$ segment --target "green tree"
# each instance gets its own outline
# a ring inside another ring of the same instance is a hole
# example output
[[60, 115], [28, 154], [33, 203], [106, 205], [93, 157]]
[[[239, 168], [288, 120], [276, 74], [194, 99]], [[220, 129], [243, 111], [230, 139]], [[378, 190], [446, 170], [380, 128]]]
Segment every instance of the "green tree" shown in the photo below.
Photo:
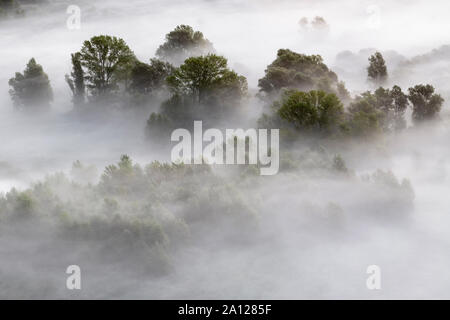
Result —
[[420, 84], [408, 89], [409, 93], [408, 98], [412, 105], [413, 112], [412, 115], [413, 121], [418, 122], [425, 120], [429, 120], [435, 118], [439, 113], [441, 109], [444, 99], [438, 94], [434, 93], [435, 89], [431, 84], [424, 85]]
[[373, 81], [378, 86], [382, 84], [386, 81], [388, 76], [387, 69], [384, 58], [380, 52], [374, 52], [376, 53], [369, 57], [369, 65], [367, 69], [368, 73], [368, 76], [369, 80]]
[[349, 112], [351, 117], [350, 126], [356, 135], [369, 135], [380, 131], [391, 132], [400, 130], [406, 128], [406, 123], [404, 115], [408, 105], [408, 101], [407, 97], [397, 85], [390, 89], [386, 89], [382, 87], [378, 88], [373, 94], [369, 90], [357, 97], [354, 102], [349, 105]]
[[175, 65], [179, 65], [188, 57], [204, 55], [212, 53], [215, 53], [215, 49], [210, 41], [206, 39], [200, 31], [194, 31], [193, 28], [187, 25], [179, 25], [172, 31], [167, 34], [165, 43], [160, 46], [159, 47], [156, 52], [156, 56], [163, 60]]
[[356, 97], [354, 102], [350, 104], [348, 111], [349, 111], [349, 118], [347, 126], [353, 136], [370, 136], [382, 132], [382, 123], [385, 115], [382, 110], [378, 109], [375, 95], [370, 92], [366, 92]]
[[37, 64], [34, 58], [31, 58], [26, 67], [23, 73], [17, 72], [14, 77], [9, 80], [9, 86], [13, 87], [9, 91], [9, 92], [15, 106], [20, 109], [39, 109], [48, 108], [53, 98], [52, 90], [48, 76], [44, 71], [41, 65]]
[[343, 120], [344, 113], [344, 109], [342, 104], [338, 97], [334, 94], [327, 93], [323, 91], [317, 91], [313, 90], [308, 92], [304, 92], [295, 90], [291, 90], [285, 92], [280, 103], [280, 107], [276, 113], [283, 119], [294, 125], [295, 128], [302, 130], [309, 130], [326, 132], [327, 134], [335, 133], [339, 130]]
[[269, 65], [265, 71], [265, 76], [258, 81], [259, 90], [267, 95], [278, 95], [282, 89], [297, 89], [302, 91], [315, 90], [320, 90], [332, 93], [338, 94], [341, 99], [348, 98], [348, 93], [343, 83], [338, 81], [338, 76], [323, 63], [323, 58], [319, 55], [306, 55], [297, 53], [287, 49], [280, 49], [277, 53], [277, 58]]
[[85, 90], [86, 92], [85, 85], [84, 72], [81, 63], [80, 57], [80, 53], [76, 53], [71, 55], [72, 65], [72, 71], [70, 76], [66, 74], [66, 80], [71, 90], [73, 95], [72, 100], [75, 106], [82, 105], [85, 101]]
[[246, 94], [247, 90], [247, 82], [245, 77], [239, 75], [227, 67], [227, 59], [210, 53], [209, 55], [189, 58], [167, 78], [168, 85], [176, 95], [192, 97], [193, 103], [217, 103], [225, 99], [230, 102], [235, 102]]
[[99, 36], [95, 36], [84, 42], [80, 52], [76, 53], [79, 57], [85, 76], [86, 85], [92, 97], [101, 97], [118, 90], [118, 83], [128, 76], [132, 66], [136, 59], [134, 54], [123, 39], [104, 35]]
[[149, 64], [141, 62], [137, 62], [131, 71], [131, 76], [130, 91], [137, 93], [144, 94], [152, 94], [154, 91], [162, 89], [166, 84], [166, 78], [173, 73], [174, 67], [169, 63], [156, 59], [151, 59]]

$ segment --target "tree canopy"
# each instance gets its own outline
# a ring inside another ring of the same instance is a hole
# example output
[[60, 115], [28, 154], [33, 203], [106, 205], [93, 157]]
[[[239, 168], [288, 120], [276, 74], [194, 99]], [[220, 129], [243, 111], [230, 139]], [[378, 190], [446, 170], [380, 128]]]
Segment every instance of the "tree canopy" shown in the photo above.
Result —
[[395, 86], [391, 89], [386, 89], [382, 87], [378, 88], [374, 93], [368, 91], [356, 97], [355, 101], [350, 104], [349, 109], [352, 121], [350, 125], [358, 134], [365, 135], [382, 130], [386, 132], [391, 132], [400, 130], [406, 127], [406, 121], [403, 117], [408, 106], [408, 99], [407, 95], [403, 93], [400, 87]]
[[152, 94], [156, 90], [163, 88], [166, 84], [166, 78], [173, 73], [174, 67], [169, 63], [156, 59], [151, 59], [149, 64], [137, 61], [132, 70], [131, 69], [130, 84], [129, 89], [133, 92], [144, 94]]
[[81, 54], [79, 52], [71, 55], [72, 67], [72, 71], [70, 75], [66, 75], [66, 81], [70, 88], [72, 92], [73, 96], [72, 100], [75, 106], [79, 106], [85, 102], [85, 92], [86, 90], [85, 85], [84, 72], [81, 63], [80, 58]]
[[[133, 64], [136, 60], [135, 56], [123, 39], [118, 38], [105, 35], [91, 37], [93, 38], [84, 42], [80, 51], [75, 54], [81, 65], [84, 73], [84, 77], [86, 85], [91, 96], [97, 98], [108, 94], [118, 89], [118, 82], [122, 80], [127, 76], [131, 69]], [[74, 69], [77, 67], [74, 64]]]
[[229, 69], [226, 58], [212, 54], [208, 55], [188, 58], [180, 67], [176, 68], [166, 80], [172, 95], [170, 98], [162, 103], [160, 114], [152, 113], [147, 123], [147, 132], [154, 136], [157, 131], [165, 132], [173, 126], [187, 126], [192, 125], [193, 119], [197, 119], [217, 121], [238, 110], [242, 100], [247, 94], [247, 82], [246, 78]]
[[245, 77], [239, 75], [228, 68], [226, 58], [212, 54], [209, 55], [189, 58], [166, 79], [172, 91], [178, 95], [192, 97], [193, 102], [198, 103], [215, 103], [222, 99], [232, 100], [239, 99], [246, 94], [247, 84]]
[[433, 86], [428, 84], [424, 85], [420, 84], [408, 89], [409, 93], [408, 98], [412, 105], [413, 112], [412, 117], [415, 122], [419, 122], [425, 120], [429, 120], [435, 118], [440, 111], [444, 100], [439, 94], [434, 93], [435, 90]]
[[281, 118], [291, 123], [298, 129], [309, 129], [328, 130], [334, 128], [336, 128], [342, 119], [344, 109], [342, 104], [336, 95], [327, 93], [323, 91], [317, 91], [313, 90], [308, 92], [303, 92], [295, 90], [291, 90], [286, 92], [282, 98], [281, 105], [277, 112]]
[[265, 76], [259, 80], [258, 85], [261, 91], [268, 95], [277, 95], [283, 89], [296, 89], [306, 91], [315, 89], [338, 94], [343, 99], [348, 97], [343, 97], [348, 94], [343, 83], [339, 82], [336, 74], [327, 67], [320, 55], [310, 55], [300, 54], [287, 49], [280, 49], [277, 53], [277, 58], [269, 65], [265, 71]]
[[380, 52], [374, 52], [376, 53], [371, 56], [368, 59], [370, 63], [367, 69], [368, 74], [368, 78], [377, 85], [381, 85], [382, 84], [386, 81], [388, 76], [387, 69], [384, 58]]
[[9, 86], [13, 87], [9, 91], [9, 92], [15, 106], [20, 109], [39, 109], [48, 108], [53, 98], [53, 93], [48, 76], [44, 71], [42, 66], [38, 64], [34, 58], [31, 58], [28, 63], [23, 73], [17, 72], [14, 77], [9, 80]]
[[185, 25], [179, 25], [172, 31], [167, 34], [165, 38], [167, 40], [161, 45], [160, 45], [156, 52], [156, 56], [163, 60], [175, 65], [179, 65], [187, 58], [195, 56], [199, 56], [208, 54], [215, 53], [215, 49], [210, 41], [206, 39], [200, 31], [195, 31], [191, 26]]

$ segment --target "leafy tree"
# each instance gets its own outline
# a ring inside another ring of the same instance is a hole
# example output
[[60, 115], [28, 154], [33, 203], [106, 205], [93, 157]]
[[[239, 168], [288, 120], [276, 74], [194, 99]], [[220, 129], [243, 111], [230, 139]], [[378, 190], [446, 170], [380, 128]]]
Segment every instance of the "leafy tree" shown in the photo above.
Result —
[[166, 35], [166, 42], [159, 47], [156, 52], [156, 56], [165, 61], [167, 61], [175, 65], [179, 65], [188, 57], [204, 55], [214, 53], [215, 49], [210, 41], [204, 38], [203, 34], [199, 31], [194, 31], [193, 28], [187, 25], [180, 25]]
[[339, 83], [337, 75], [332, 71], [323, 63], [323, 58], [319, 55], [306, 55], [297, 53], [287, 49], [280, 49], [277, 53], [277, 58], [269, 65], [265, 71], [265, 76], [258, 81], [259, 90], [267, 95], [278, 95], [282, 89], [297, 89], [303, 91], [314, 90], [320, 90], [332, 93], [348, 95], [343, 83]]
[[415, 122], [432, 119], [436, 117], [440, 111], [444, 100], [439, 94], [434, 93], [435, 89], [432, 85], [424, 85], [420, 84], [408, 89], [409, 93], [408, 98], [412, 105], [413, 112], [412, 117]]
[[393, 100], [393, 104], [391, 105], [390, 112], [391, 113], [390, 118], [392, 124], [391, 126], [394, 130], [398, 130], [406, 128], [406, 122], [404, 118], [404, 115], [409, 103], [408, 102], [407, 95], [403, 93], [400, 87], [396, 85], [394, 85], [390, 92], [390, 95]]
[[303, 92], [295, 90], [286, 91], [279, 103], [281, 105], [277, 112], [280, 118], [285, 120], [294, 125], [295, 128], [303, 130], [314, 130], [329, 133], [334, 133], [338, 131], [343, 120], [344, 110], [342, 103], [335, 94], [330, 94], [323, 91], [315, 91]]
[[82, 67], [80, 58], [81, 54], [80, 53], [76, 53], [71, 55], [72, 65], [72, 71], [70, 76], [66, 74], [66, 80], [72, 92], [73, 96], [72, 100], [73, 100], [74, 105], [78, 106], [85, 102], [85, 90], [86, 92], [85, 85], [84, 72]]
[[161, 134], [166, 134], [168, 130], [178, 126], [191, 126], [194, 119], [201, 119], [205, 121], [218, 121], [228, 115], [236, 111], [242, 100], [247, 93], [247, 82], [245, 77], [239, 75], [228, 68], [226, 58], [212, 54], [204, 56], [187, 58], [184, 63], [173, 71], [171, 75], [166, 78], [166, 81], [172, 94], [170, 98], [162, 103], [160, 114], [152, 114], [147, 123], [147, 131], [150, 137], [161, 136], [154, 133], [160, 129]]
[[350, 104], [349, 109], [349, 119], [347, 125], [351, 134], [355, 136], [369, 136], [373, 135], [382, 131], [382, 124], [384, 117], [383, 111], [377, 108], [376, 96], [369, 92], [366, 92], [361, 95], [357, 97], [354, 102]]
[[376, 85], [380, 85], [384, 83], [386, 80], [388, 75], [386, 66], [385, 61], [381, 53], [379, 52], [374, 52], [376, 53], [371, 56], [368, 59], [370, 63], [367, 69], [368, 73], [368, 76], [369, 80], [373, 81]]
[[91, 37], [93, 38], [84, 42], [80, 52], [76, 53], [78, 56], [85, 75], [86, 86], [93, 97], [99, 97], [104, 96], [118, 89], [118, 82], [124, 79], [130, 71], [133, 63], [136, 59], [134, 54], [123, 39], [118, 38], [105, 35]]
[[156, 59], [151, 59], [149, 64], [144, 63], [140, 62], [136, 62], [136, 63], [131, 71], [131, 76], [130, 91], [142, 94], [152, 94], [154, 91], [162, 89], [166, 84], [166, 78], [173, 73], [174, 67], [169, 63]]
[[43, 70], [42, 66], [36, 63], [35, 59], [31, 58], [26, 67], [23, 73], [17, 72], [14, 78], [9, 79], [9, 84], [12, 88], [9, 92], [14, 104], [17, 108], [38, 109], [48, 108], [53, 98], [52, 90], [48, 76]]
[[121, 194], [127, 194], [131, 193], [140, 187], [143, 182], [143, 171], [139, 165], [134, 165], [132, 159], [127, 155], [122, 155], [119, 162], [115, 165], [110, 165], [105, 168], [104, 172], [101, 177], [99, 186], [100, 186], [102, 190], [109, 192]]
[[176, 95], [192, 97], [193, 103], [217, 103], [224, 99], [233, 102], [243, 97], [247, 91], [247, 82], [245, 77], [239, 75], [227, 67], [227, 59], [210, 53], [209, 55], [189, 58], [167, 78], [168, 85]]
[[350, 104], [349, 108], [350, 118], [349, 126], [355, 135], [369, 135], [380, 131], [391, 132], [396, 131], [406, 128], [406, 123], [404, 116], [405, 112], [408, 106], [408, 101], [407, 97], [397, 85], [390, 89], [386, 89], [382, 87], [378, 88], [374, 93], [368, 91], [357, 97], [354, 102]]

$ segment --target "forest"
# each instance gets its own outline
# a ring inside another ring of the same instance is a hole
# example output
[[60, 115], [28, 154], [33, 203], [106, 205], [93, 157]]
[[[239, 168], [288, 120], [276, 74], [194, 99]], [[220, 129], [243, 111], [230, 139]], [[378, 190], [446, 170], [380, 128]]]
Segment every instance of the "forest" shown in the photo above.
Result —
[[[334, 15], [331, 0], [317, 4], [263, 1], [262, 8], [251, 1], [245, 6], [195, 1], [189, 6], [159, 1], [148, 4], [133, 0], [127, 4], [111, 0], [99, 5], [80, 0], [81, 30], [66, 30], [66, 1], [0, 0], [0, 248], [0, 298], [113, 298], [177, 299], [184, 298], [244, 299], [279, 298], [399, 298], [449, 297], [441, 278], [429, 275], [446, 269], [447, 228], [449, 201], [445, 195], [449, 185], [448, 143], [450, 119], [448, 110], [450, 51], [443, 36], [425, 43], [425, 38], [389, 41], [389, 16], [385, 26], [364, 31], [374, 35], [369, 46], [357, 31], [335, 28], [341, 17]], [[272, 176], [261, 175], [261, 164], [191, 164], [171, 161], [171, 133], [179, 127], [194, 131], [194, 121], [202, 121], [204, 130], [211, 128], [279, 129], [279, 172]], [[374, 292], [365, 289], [366, 267], [374, 263], [385, 270], [385, 290]], [[83, 273], [83, 290], [71, 291], [65, 287], [66, 267], [79, 264]], [[260, 21], [265, 16], [290, 18], [294, 11], [296, 18], [271, 29]], [[202, 19], [180, 19], [179, 13], [167, 20], [172, 10], [196, 10]], [[423, 1], [416, 1], [414, 11], [426, 6]], [[224, 22], [236, 21], [238, 26], [225, 27]], [[256, 26], [267, 30], [266, 35], [255, 31]], [[404, 4], [395, 4], [393, 10], [402, 10]], [[343, 41], [348, 32], [356, 37]], [[243, 30], [248, 20], [255, 24]], [[315, 12], [302, 18], [302, 12]], [[403, 272], [409, 266], [417, 269]]]

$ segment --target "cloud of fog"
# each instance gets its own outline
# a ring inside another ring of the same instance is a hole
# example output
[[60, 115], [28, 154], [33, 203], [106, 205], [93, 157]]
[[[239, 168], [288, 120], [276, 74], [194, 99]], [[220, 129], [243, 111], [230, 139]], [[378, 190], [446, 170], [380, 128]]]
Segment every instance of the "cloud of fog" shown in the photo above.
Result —
[[[430, 127], [409, 129], [399, 135], [365, 144], [329, 144], [323, 152], [301, 143], [291, 154], [298, 167], [268, 178], [250, 176], [240, 177], [241, 172], [216, 167], [204, 183], [210, 190], [198, 189], [198, 195], [189, 194], [190, 182], [195, 188], [202, 183], [192, 178], [170, 181], [157, 200], [153, 199], [154, 189], [138, 185], [130, 198], [117, 197], [120, 216], [133, 220], [144, 206], [162, 206], [169, 214], [155, 217], [165, 229], [180, 228], [177, 219], [189, 221], [188, 241], [174, 237], [161, 254], [158, 247], [131, 241], [134, 246], [131, 250], [126, 234], [99, 239], [63, 234], [65, 229], [46, 222], [36, 229], [32, 222], [10, 221], [2, 225], [0, 235], [0, 298], [9, 298], [285, 298], [448, 298], [446, 275], [450, 261], [447, 256], [450, 200], [447, 196], [450, 179], [449, 151], [450, 125], [446, 102], [442, 114], [442, 121]], [[96, 2], [55, 0], [44, 6], [30, 6], [26, 17], [0, 21], [0, 192], [6, 193], [13, 187], [24, 190], [44, 180], [46, 175], [64, 171], [69, 181], [57, 182], [52, 177], [46, 187], [57, 196], [64, 210], [76, 213], [75, 221], [81, 222], [111, 205], [106, 198], [110, 197], [97, 184], [105, 166], [116, 162], [121, 154], [127, 154], [142, 165], [158, 160], [167, 161], [171, 155], [149, 146], [145, 139], [144, 128], [150, 109], [144, 115], [139, 112], [81, 115], [71, 111], [70, 92], [63, 76], [70, 72], [70, 54], [80, 49], [82, 42], [94, 35], [107, 34], [123, 37], [141, 61], [148, 61], [162, 42], [165, 34], [179, 24], [188, 24], [201, 31], [229, 61], [229, 65], [248, 78], [250, 93], [257, 93], [257, 80], [263, 76], [265, 67], [273, 61], [279, 48], [288, 48], [299, 53], [320, 54], [353, 94], [371, 89], [366, 80], [367, 58], [376, 50], [382, 51], [386, 59], [391, 84], [399, 84], [404, 89], [414, 84], [431, 83], [446, 99], [450, 99], [449, 74], [450, 57], [447, 13], [450, 5], [447, 1], [341, 1], [183, 1], [141, 0]], [[14, 112], [8, 93], [8, 79], [23, 68], [33, 56], [49, 75], [55, 98], [49, 114], [33, 117]], [[80, 264], [83, 274], [83, 290], [69, 293], [65, 287], [65, 268], [71, 264]], [[382, 291], [368, 291], [365, 285], [366, 266], [378, 264], [382, 270]], [[66, 7], [72, 3], [81, 7], [81, 30], [66, 29]], [[298, 20], [323, 16], [329, 27], [326, 32], [302, 29]], [[246, 108], [246, 120], [251, 126], [261, 113], [260, 102], [252, 97]], [[351, 172], [343, 175], [332, 168], [333, 154], [341, 154]], [[83, 176], [70, 171], [75, 160], [96, 167]], [[398, 181], [373, 176], [378, 169], [392, 172]], [[105, 233], [134, 229], [111, 222]], [[5, 218], [1, 213], [15, 209], [0, 207], [0, 225]], [[49, 207], [38, 209], [50, 214], [52, 200], [48, 200]], [[234, 216], [245, 221], [238, 229]], [[409, 179], [411, 190], [401, 183], [403, 179]], [[46, 196], [40, 188], [33, 196]], [[368, 10], [374, 4], [378, 10]], [[74, 186], [70, 180], [82, 183]], [[222, 218], [212, 219], [212, 213]]]

